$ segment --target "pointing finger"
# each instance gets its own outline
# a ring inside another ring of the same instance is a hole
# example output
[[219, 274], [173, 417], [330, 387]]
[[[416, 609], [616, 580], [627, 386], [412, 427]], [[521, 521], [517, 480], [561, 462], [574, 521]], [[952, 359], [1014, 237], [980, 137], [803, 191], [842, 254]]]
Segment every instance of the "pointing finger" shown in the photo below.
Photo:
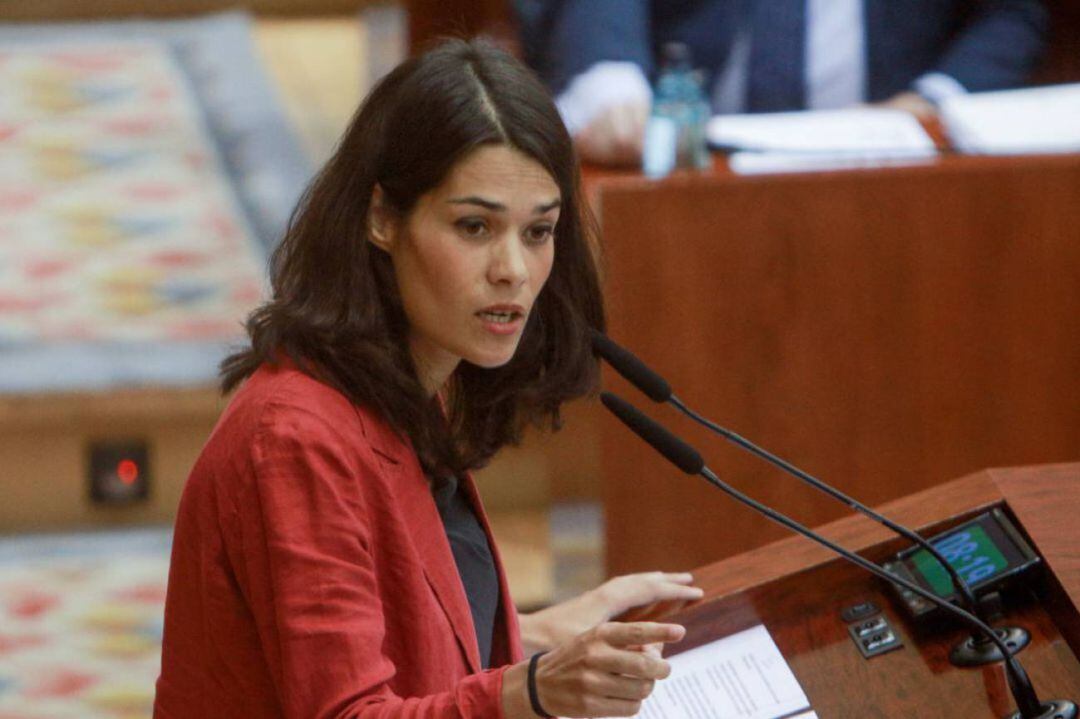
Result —
[[599, 637], [613, 646], [622, 647], [680, 641], [685, 635], [685, 628], [680, 625], [650, 622], [639, 622], [619, 623], [602, 624], [598, 629]]

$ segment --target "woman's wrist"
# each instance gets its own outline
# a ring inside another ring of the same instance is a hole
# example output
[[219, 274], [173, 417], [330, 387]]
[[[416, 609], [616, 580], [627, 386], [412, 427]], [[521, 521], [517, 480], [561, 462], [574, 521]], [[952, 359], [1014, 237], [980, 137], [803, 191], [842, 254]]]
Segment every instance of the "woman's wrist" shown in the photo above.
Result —
[[553, 633], [545, 609], [529, 614], [519, 615], [519, 626], [525, 654], [530, 655], [537, 652], [550, 650], [558, 643]]
[[535, 719], [530, 704], [527, 685], [529, 663], [527, 659], [508, 668], [503, 672], [501, 694], [504, 717], [508, 719]]
[[523, 647], [526, 655], [542, 651], [548, 651], [569, 641], [582, 632], [611, 617], [610, 612], [606, 611], [605, 603], [607, 599], [600, 589], [593, 589], [573, 598], [530, 614], [518, 615]]

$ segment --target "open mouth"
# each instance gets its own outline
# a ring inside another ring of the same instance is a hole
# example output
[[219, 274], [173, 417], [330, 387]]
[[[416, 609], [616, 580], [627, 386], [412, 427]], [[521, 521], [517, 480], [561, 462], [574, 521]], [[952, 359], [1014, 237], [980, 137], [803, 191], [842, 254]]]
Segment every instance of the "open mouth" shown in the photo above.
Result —
[[482, 311], [477, 314], [481, 319], [498, 324], [505, 324], [521, 318], [523, 313], [515, 311], [498, 312], [488, 311]]

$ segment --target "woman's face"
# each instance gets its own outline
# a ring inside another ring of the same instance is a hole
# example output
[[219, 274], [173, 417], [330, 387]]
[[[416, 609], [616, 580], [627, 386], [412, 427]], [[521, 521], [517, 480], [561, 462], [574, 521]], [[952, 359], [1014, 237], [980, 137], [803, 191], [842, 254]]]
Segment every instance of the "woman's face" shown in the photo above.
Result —
[[412, 211], [403, 220], [379, 222], [381, 196], [375, 196], [372, 241], [390, 253], [410, 330], [410, 348], [423, 384], [431, 393], [438, 390], [462, 359], [483, 367], [498, 367], [512, 359], [532, 307], [551, 271], [554, 258], [554, 232], [561, 200], [558, 185], [540, 164], [518, 151], [502, 145], [484, 145], [468, 154], [454, 166], [442, 184], [420, 197]]

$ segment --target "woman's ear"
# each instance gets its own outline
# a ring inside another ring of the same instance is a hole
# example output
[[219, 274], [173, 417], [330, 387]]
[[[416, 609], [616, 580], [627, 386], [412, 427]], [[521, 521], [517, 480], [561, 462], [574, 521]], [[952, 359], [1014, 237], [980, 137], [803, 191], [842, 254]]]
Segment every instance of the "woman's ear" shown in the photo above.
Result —
[[380, 185], [376, 184], [373, 189], [368, 216], [368, 236], [373, 245], [389, 253], [393, 248], [396, 237], [397, 224], [395, 215], [391, 209], [387, 206], [384, 192]]

